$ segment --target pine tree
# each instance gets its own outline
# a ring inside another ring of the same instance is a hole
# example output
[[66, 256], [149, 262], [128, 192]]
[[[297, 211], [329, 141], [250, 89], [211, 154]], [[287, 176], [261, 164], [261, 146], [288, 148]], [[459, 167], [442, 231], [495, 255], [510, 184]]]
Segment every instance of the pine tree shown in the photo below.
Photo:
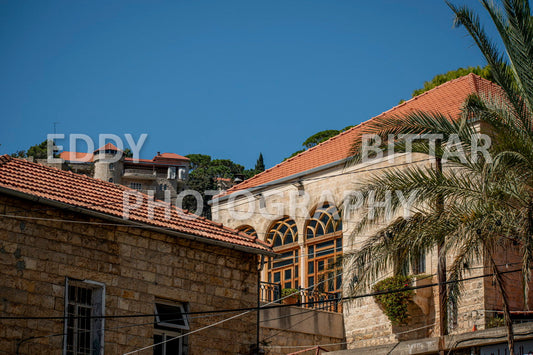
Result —
[[256, 173], [259, 173], [264, 171], [265, 170], [265, 166], [262, 154], [261, 152], [258, 158], [256, 163], [255, 168]]

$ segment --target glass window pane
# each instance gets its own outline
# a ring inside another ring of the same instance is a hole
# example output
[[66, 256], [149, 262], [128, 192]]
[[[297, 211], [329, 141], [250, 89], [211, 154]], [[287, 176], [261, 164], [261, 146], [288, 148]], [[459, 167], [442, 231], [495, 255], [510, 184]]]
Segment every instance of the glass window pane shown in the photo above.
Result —
[[291, 234], [288, 234], [285, 238], [284, 244], [288, 244], [293, 243], [293, 238]]
[[341, 289], [342, 283], [342, 275], [339, 274], [336, 278], [336, 289], [339, 290]]
[[285, 279], [286, 281], [292, 279], [292, 270], [290, 269], [286, 269], [285, 272]]
[[[153, 354], [156, 355], [164, 355], [163, 352], [163, 344], [158, 345], [154, 346], [154, 350]], [[157, 344], [163, 341], [163, 336], [158, 334], [154, 334], [154, 344]]]
[[324, 234], [324, 230], [322, 226], [322, 225], [319, 224], [317, 227], [316, 234], [317, 237], [325, 235]]
[[280, 246], [282, 245], [282, 241], [279, 235], [275, 235], [277, 236], [274, 238], [273, 246], [275, 247]]
[[281, 273], [279, 272], [275, 272], [274, 275], [274, 283], [279, 283], [281, 280]]
[[309, 262], [308, 263], [308, 274], [313, 274], [314, 272], [314, 263], [315, 262], [311, 261]]
[[[167, 355], [180, 354], [180, 343], [181, 339], [179, 338], [167, 342], [166, 345], [166, 353]], [[176, 337], [177, 336], [167, 335], [167, 339], [171, 339]]]

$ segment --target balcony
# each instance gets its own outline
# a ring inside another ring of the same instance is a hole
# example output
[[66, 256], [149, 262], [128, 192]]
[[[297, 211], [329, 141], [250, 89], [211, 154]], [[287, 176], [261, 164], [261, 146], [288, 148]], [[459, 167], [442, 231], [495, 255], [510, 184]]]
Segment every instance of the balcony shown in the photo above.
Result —
[[[340, 293], [321, 292], [316, 290], [301, 289], [299, 292], [300, 298], [300, 302], [296, 303], [295, 306], [309, 309], [320, 310], [339, 313], [342, 311], [339, 301], [340, 297]], [[281, 291], [282, 289], [281, 284], [266, 282], [260, 282], [260, 298], [261, 302], [270, 303], [272, 302], [277, 303], [282, 303]]]
[[149, 169], [125, 169], [124, 172], [123, 176], [124, 178], [141, 180], [156, 180], [157, 176], [157, 172]]

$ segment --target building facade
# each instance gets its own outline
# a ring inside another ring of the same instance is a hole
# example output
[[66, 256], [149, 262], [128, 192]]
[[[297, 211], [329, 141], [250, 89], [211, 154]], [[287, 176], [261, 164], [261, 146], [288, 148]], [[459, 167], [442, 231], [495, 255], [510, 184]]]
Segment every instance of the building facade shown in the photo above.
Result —
[[[281, 257], [270, 261], [262, 272], [261, 279], [266, 284], [277, 284], [279, 288], [299, 288], [302, 296], [312, 300], [342, 299], [340, 295], [349, 296], [351, 277], [349, 267], [341, 261], [343, 255], [358, 249], [366, 239], [365, 235], [354, 232], [356, 222], [361, 219], [363, 211], [348, 203], [353, 193], [365, 179], [388, 169], [399, 168], [406, 165], [435, 166], [435, 161], [424, 156], [396, 154], [358, 164], [349, 164], [353, 143], [360, 138], [360, 131], [370, 120], [342, 133], [235, 186], [212, 201], [213, 219], [224, 224], [255, 236], [269, 244]], [[409, 305], [409, 319], [406, 325], [393, 325], [372, 297], [343, 301], [334, 309], [343, 314], [346, 347], [350, 349], [361, 349], [405, 341], [439, 337], [439, 304], [437, 287], [418, 289]], [[474, 329], [481, 330], [493, 327], [502, 309], [501, 301], [491, 280], [480, 278], [465, 283], [460, 303], [449, 303], [448, 318], [448, 333], [453, 334], [466, 334]], [[459, 118], [463, 103], [470, 94], [486, 94], [498, 89], [493, 83], [471, 74], [442, 85], [383, 113], [378, 117], [395, 117], [418, 111], [437, 112], [452, 118]], [[415, 274], [425, 275], [415, 286], [437, 282], [437, 256], [435, 251], [423, 257], [411, 271]], [[510, 289], [512, 311], [521, 311], [528, 309], [519, 291]], [[485, 261], [481, 257], [477, 264], [472, 266], [469, 277], [480, 276], [487, 272]], [[516, 261], [513, 251], [502, 253], [500, 262], [504, 265]], [[514, 288], [517, 284], [514, 275], [507, 284]]]
[[273, 256], [271, 249], [257, 239], [195, 216], [169, 209], [167, 205], [151, 201], [149, 197], [134, 190], [110, 183], [2, 155], [0, 163], [0, 291], [2, 306], [0, 325], [0, 349], [9, 354], [230, 354], [248, 354], [255, 347], [257, 324], [254, 312], [222, 313], [218, 311], [257, 307], [258, 283], [257, 264], [258, 256]]
[[153, 194], [156, 199], [169, 201], [174, 204], [179, 193], [185, 189], [190, 163], [189, 158], [173, 153], [158, 153], [153, 159], [134, 159], [130, 157], [125, 157], [122, 151], [112, 144], [108, 143], [91, 154], [65, 151], [60, 153], [59, 157], [64, 162], [59, 164], [49, 164], [44, 160], [38, 162], [51, 166], [96, 178], [101, 180], [123, 185], [147, 194]]

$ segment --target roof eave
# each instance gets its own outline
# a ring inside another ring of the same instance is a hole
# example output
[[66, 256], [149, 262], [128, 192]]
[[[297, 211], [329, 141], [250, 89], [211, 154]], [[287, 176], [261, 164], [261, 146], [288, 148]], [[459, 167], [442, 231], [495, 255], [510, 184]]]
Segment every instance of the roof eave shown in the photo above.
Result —
[[267, 188], [273, 186], [286, 183], [292, 180], [296, 180], [304, 176], [325, 170], [326, 170], [341, 164], [344, 164], [352, 157], [348, 157], [340, 160], [323, 165], [301, 172], [285, 177], [263, 184], [251, 187], [246, 189], [242, 189], [236, 190], [226, 195], [215, 198], [207, 202], [211, 205], [215, 203], [219, 203], [229, 199], [230, 196], [241, 191], [247, 191], [252, 193], [259, 190]]
[[[53, 200], [44, 198], [19, 191], [3, 187], [0, 187], [0, 193], [4, 193], [11, 196], [21, 198], [66, 210], [71, 211], [114, 222], [118, 222], [122, 224], [126, 224], [157, 232], [203, 243], [236, 250], [253, 254], [271, 256], [277, 256], [275, 252], [236, 244], [193, 235], [165, 229], [160, 227], [150, 225], [145, 223], [137, 222], [94, 211], [84, 208], [71, 205]], [[25, 218], [20, 216], [11, 216], [14, 218]]]

